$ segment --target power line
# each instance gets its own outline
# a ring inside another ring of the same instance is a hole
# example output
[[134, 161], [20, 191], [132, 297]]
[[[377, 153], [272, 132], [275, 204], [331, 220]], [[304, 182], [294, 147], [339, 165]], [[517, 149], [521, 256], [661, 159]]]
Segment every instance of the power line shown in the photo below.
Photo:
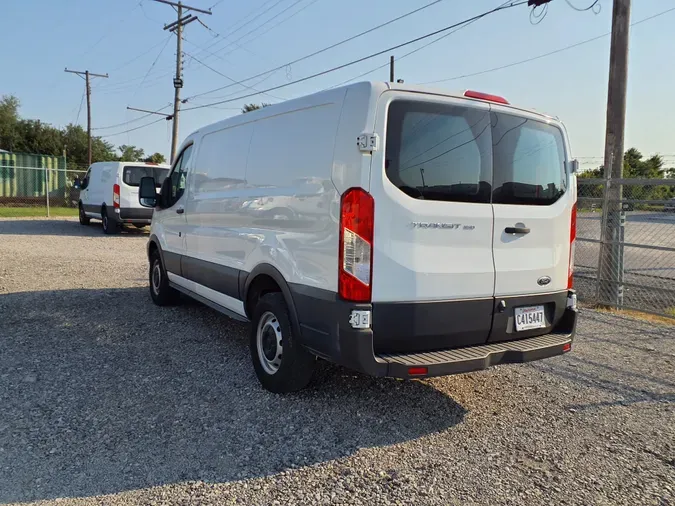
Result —
[[[543, 58], [549, 56], [601, 39], [611, 34], [608, 31], [607, 33], [573, 44], [533, 57], [504, 65], [476, 72], [439, 80], [430, 81], [421, 83], [419, 84], [432, 84], [450, 81], [480, 75], [491, 72], [508, 68]], [[638, 21], [631, 24], [632, 27], [673, 11], [675, 10], [675, 7], [674, 7], [661, 12]]]
[[[239, 21], [229, 27], [225, 30], [231, 36], [252, 22], [254, 19], [247, 21], [237, 28], [231, 29], [236, 26], [243, 20], [248, 18], [252, 14], [257, 10], [255, 9], [246, 16]], [[256, 14], [256, 18], [260, 18], [266, 14], [271, 10], [284, 1], [285, 0], [277, 0], [276, 2], [260, 13]], [[214, 42], [204, 49], [209, 49], [221, 43], [225, 39], [221, 39]], [[259, 7], [263, 7], [269, 3], [269, 1], [264, 3]]]
[[[264, 90], [260, 93], [265, 93], [279, 89], [312, 79], [350, 66], [383, 54], [388, 53], [394, 50], [447, 31], [467, 23], [484, 17], [498, 11], [518, 6], [527, 4], [529, 0], [522, 0], [517, 2], [513, 2], [507, 5], [503, 5], [449, 26], [443, 28], [377, 52], [332, 68], [313, 74], [309, 76], [276, 86]], [[253, 93], [231, 99], [215, 102], [211, 104], [202, 105], [184, 109], [185, 111], [209, 107], [209, 105], [217, 105], [242, 99], [257, 95], [259, 93]]]
[[252, 87], [234, 79], [228, 76], [208, 65], [189, 53], [185, 52], [183, 53], [211, 71], [229, 80], [236, 84], [238, 84], [245, 88], [271, 97], [280, 100], [286, 100], [285, 98], [276, 96], [271, 94], [262, 92]]
[[160, 113], [161, 111], [166, 109], [172, 105], [171, 103], [163, 107], [152, 112], [131, 120], [116, 124], [102, 127], [92, 128], [92, 130], [102, 130], [120, 127], [129, 124], [134, 123], [154, 114]]
[[[231, 42], [218, 51], [221, 51], [232, 45], [239, 47], [236, 42], [238, 42], [252, 33], [261, 28], [282, 14], [286, 12], [303, 0], [296, 0], [294, 3], [281, 11], [261, 25]], [[259, 33], [252, 39], [245, 42], [247, 44], [264, 35], [281, 24], [286, 22], [318, 1], [319, 0], [311, 0], [310, 2], [289, 16], [281, 20], [261, 33]], [[226, 55], [233, 52], [238, 48], [235, 48], [225, 53]]]
[[119, 132], [98, 136], [99, 137], [103, 138], [112, 137], [123, 134], [127, 133], [147, 127], [157, 123], [161, 121], [165, 121], [168, 119], [164, 118], [160, 118], [156, 120], [146, 124], [133, 128]]
[[[451, 31], [401, 56], [395, 59], [399, 61], [449, 36], [477, 21], [477, 19], [470, 22], [466, 23]], [[330, 87], [329, 89], [341, 86], [348, 83], [386, 67], [390, 64], [386, 63], [352, 78]], [[508, 0], [499, 7], [509, 4], [511, 0]], [[438, 2], [434, 2], [427, 5], [431, 5]]]
[[[405, 18], [439, 3], [444, 0], [436, 0], [376, 26], [347, 38], [309, 54], [278, 66], [272, 69], [263, 72], [242, 80], [243, 82], [251, 80], [277, 71], [318, 55], [356, 39]], [[189, 98], [194, 98], [216, 92], [230, 87], [233, 85], [228, 85], [194, 95]]]
[[[571, 0], [565, 0], [568, 5], [573, 9], [580, 12], [583, 12], [594, 9], [592, 10], [596, 14], [600, 12], [601, 5], [599, 4], [599, 0], [595, 0], [592, 4], [587, 7], [583, 8], [579, 8], [572, 4]], [[597, 4], [598, 9], [596, 12], [595, 8]]]

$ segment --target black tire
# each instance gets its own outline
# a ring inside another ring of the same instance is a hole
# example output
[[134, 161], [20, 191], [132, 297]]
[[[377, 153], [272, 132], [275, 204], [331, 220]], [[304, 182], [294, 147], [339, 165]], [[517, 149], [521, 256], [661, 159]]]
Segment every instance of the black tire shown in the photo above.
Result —
[[159, 306], [166, 306], [173, 305], [179, 302], [180, 298], [179, 292], [170, 286], [167, 274], [161, 259], [160, 252], [156, 250], [150, 255], [149, 270], [149, 288], [151, 297], [154, 303]]
[[[252, 324], [250, 338], [250, 349], [253, 365], [257, 376], [261, 384], [266, 390], [276, 393], [286, 393], [293, 392], [303, 389], [310, 383], [316, 364], [316, 358], [299, 343], [292, 329], [288, 308], [282, 293], [275, 292], [266, 294], [260, 298], [253, 311]], [[276, 362], [276, 371], [273, 365], [272, 360]], [[264, 342], [268, 342], [271, 346], [265, 346]]]
[[87, 226], [90, 224], [90, 218], [86, 216], [82, 204], [79, 204], [79, 221], [80, 225]]
[[120, 227], [118, 223], [114, 221], [109, 219], [106, 207], [103, 207], [101, 213], [102, 226], [104, 234], [111, 235], [116, 234], [120, 232]]

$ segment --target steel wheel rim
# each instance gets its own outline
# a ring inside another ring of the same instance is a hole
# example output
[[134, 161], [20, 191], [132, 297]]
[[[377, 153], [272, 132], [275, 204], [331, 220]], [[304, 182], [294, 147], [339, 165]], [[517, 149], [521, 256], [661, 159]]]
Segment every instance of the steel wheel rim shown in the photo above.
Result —
[[283, 348], [281, 327], [277, 318], [273, 313], [268, 311], [263, 314], [259, 321], [256, 331], [256, 342], [259, 359], [264, 371], [268, 374], [272, 375], [276, 373], [281, 365]]
[[107, 230], [108, 228], [108, 220], [107, 216], [104, 215], [102, 220], [103, 226], [103, 228]]
[[161, 267], [159, 261], [156, 261], [153, 267], [152, 271], [151, 280], [152, 288], [155, 294], [158, 296], [161, 282]]
[[79, 211], [80, 215], [80, 220], [83, 221], [84, 221], [85, 217], [85, 213], [84, 212], [83, 207], [80, 207]]

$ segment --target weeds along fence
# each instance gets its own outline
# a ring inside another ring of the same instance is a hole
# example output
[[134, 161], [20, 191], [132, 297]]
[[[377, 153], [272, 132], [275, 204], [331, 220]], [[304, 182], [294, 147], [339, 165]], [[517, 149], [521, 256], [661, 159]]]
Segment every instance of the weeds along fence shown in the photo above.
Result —
[[77, 208], [79, 196], [79, 191], [74, 188], [75, 178], [83, 179], [87, 169], [42, 168], [15, 166], [0, 166], [0, 208], [43, 208], [46, 216], [49, 216], [50, 209], [59, 208]]
[[577, 239], [575, 257], [575, 285], [580, 301], [620, 309], [632, 309], [675, 318], [675, 179], [598, 179], [578, 178], [578, 191]]

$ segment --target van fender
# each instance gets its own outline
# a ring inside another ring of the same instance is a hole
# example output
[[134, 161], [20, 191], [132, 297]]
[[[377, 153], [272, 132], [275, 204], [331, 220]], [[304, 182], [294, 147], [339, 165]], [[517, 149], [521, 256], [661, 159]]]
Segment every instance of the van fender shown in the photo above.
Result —
[[296, 309], [290, 288], [287, 282], [279, 270], [269, 264], [264, 263], [258, 265], [249, 273], [240, 270], [239, 281], [239, 288], [241, 299], [244, 303], [247, 316], [250, 320], [252, 315], [248, 314], [246, 303], [250, 286], [257, 276], [262, 275], [266, 275], [273, 279], [280, 288], [289, 310], [291, 321], [295, 334], [302, 339], [302, 335]]

